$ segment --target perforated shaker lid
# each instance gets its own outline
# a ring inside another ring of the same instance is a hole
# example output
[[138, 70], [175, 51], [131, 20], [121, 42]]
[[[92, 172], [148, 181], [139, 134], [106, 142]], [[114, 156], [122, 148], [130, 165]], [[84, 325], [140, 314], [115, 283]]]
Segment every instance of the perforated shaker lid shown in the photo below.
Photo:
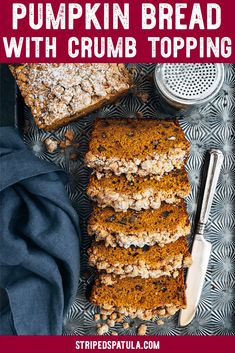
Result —
[[156, 66], [155, 73], [155, 81], [159, 91], [165, 98], [173, 104], [177, 103], [185, 105], [192, 105], [205, 103], [213, 98], [218, 92], [223, 84], [224, 76], [224, 68], [223, 64], [206, 63], [198, 64], [200, 63], [193, 64], [178, 63], [174, 64], [160, 64]]

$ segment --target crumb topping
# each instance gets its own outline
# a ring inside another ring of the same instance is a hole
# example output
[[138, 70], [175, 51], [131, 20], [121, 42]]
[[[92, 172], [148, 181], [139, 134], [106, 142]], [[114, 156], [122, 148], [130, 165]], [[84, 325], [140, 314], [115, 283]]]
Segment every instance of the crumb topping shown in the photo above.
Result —
[[73, 116], [91, 106], [119, 92], [130, 89], [130, 79], [128, 71], [123, 64], [25, 64], [17, 66], [10, 66], [12, 72], [15, 77], [20, 90], [25, 102], [31, 109], [32, 113], [40, 127], [49, 126], [54, 124], [62, 119]]

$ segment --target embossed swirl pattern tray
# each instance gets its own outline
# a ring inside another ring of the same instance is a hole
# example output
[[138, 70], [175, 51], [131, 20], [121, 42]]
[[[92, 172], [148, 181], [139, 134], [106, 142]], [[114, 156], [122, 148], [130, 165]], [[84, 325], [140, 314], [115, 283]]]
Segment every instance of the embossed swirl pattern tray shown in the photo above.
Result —
[[[181, 113], [179, 117], [180, 123], [191, 144], [191, 148], [187, 168], [192, 188], [192, 192], [186, 201], [191, 221], [193, 221], [197, 206], [197, 197], [201, 172], [207, 149], [218, 148], [223, 151], [225, 158], [205, 235], [212, 244], [213, 248], [200, 303], [195, 319], [186, 328], [178, 328], [177, 323], [178, 314], [165, 320], [165, 325], [159, 326], [152, 322], [147, 322], [147, 335], [235, 335], [235, 317], [234, 313], [235, 303], [235, 273], [234, 269], [235, 257], [235, 221], [234, 208], [235, 188], [234, 184], [235, 166], [234, 158], [235, 102], [234, 92], [235, 84], [235, 65], [225, 65], [225, 81], [223, 87], [214, 99], [208, 104], [194, 110], [189, 114]], [[94, 314], [98, 312], [98, 308], [90, 304], [86, 297], [86, 293], [94, 277], [94, 270], [87, 265], [87, 256], [86, 251], [90, 244], [86, 231], [86, 225], [91, 209], [91, 203], [86, 194], [86, 188], [89, 176], [89, 171], [83, 163], [83, 156], [87, 148], [93, 120], [98, 115], [102, 117], [111, 117], [115, 116], [132, 118], [136, 117], [153, 118], [159, 119], [169, 115], [157, 94], [153, 81], [153, 72], [156, 65], [150, 64], [127, 65], [133, 74], [136, 86], [130, 93], [114, 104], [106, 106], [99, 111], [75, 122], [52, 133], [42, 131], [36, 127], [28, 109], [24, 107], [20, 98], [18, 98], [19, 104], [18, 114], [19, 124], [23, 134], [25, 142], [37, 156], [57, 164], [66, 170], [69, 176], [69, 181], [67, 187], [72, 204], [79, 214], [82, 231], [81, 256], [81, 274], [76, 300], [64, 321], [64, 335], [96, 335], [96, 323], [93, 318]], [[45, 143], [46, 139], [51, 138], [59, 142], [63, 139], [67, 130], [72, 130], [74, 134], [74, 145], [63, 148], [57, 148], [52, 152], [48, 152]], [[124, 318], [130, 325], [128, 329], [123, 329], [122, 324], [118, 323], [107, 334], [114, 330], [120, 335], [136, 335], [136, 328], [141, 324], [140, 320]]]

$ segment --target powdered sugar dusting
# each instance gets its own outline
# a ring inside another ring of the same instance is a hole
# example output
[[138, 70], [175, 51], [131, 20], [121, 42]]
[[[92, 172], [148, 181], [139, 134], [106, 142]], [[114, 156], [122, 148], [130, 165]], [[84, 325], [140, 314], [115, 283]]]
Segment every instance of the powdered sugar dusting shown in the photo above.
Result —
[[108, 101], [110, 96], [117, 95], [130, 88], [130, 79], [127, 70], [123, 64], [26, 64], [16, 67], [11, 67], [26, 104], [30, 107], [33, 115], [41, 128], [57, 125], [61, 125], [60, 121], [69, 117], [85, 115], [83, 113], [88, 107], [104, 101]]

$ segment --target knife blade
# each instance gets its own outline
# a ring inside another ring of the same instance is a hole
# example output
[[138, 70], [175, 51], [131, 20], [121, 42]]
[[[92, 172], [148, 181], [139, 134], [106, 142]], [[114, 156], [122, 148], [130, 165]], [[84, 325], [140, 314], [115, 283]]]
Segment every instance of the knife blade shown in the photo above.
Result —
[[224, 157], [222, 151], [213, 149], [209, 153], [210, 157], [206, 180], [202, 201], [199, 219], [196, 229], [192, 250], [192, 264], [188, 270], [186, 280], [186, 297], [187, 307], [180, 310], [179, 319], [179, 326], [186, 326], [193, 320], [200, 298], [206, 274], [211, 252], [211, 243], [204, 239], [204, 232], [205, 226], [209, 217], [211, 207], [223, 160]]

